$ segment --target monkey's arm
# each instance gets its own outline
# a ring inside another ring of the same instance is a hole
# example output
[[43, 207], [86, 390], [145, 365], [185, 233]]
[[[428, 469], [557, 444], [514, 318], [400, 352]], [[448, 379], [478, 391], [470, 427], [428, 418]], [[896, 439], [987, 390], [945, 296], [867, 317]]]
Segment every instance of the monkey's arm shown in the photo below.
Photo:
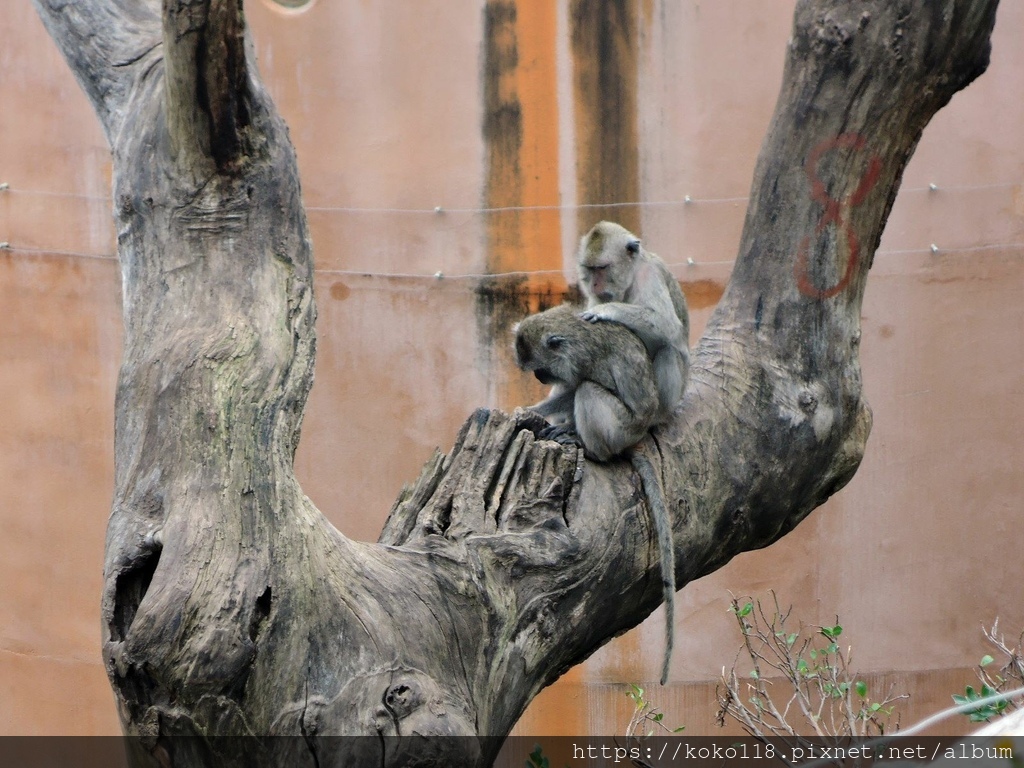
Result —
[[634, 400], [627, 403], [623, 398], [624, 392], [614, 392], [598, 383], [591, 381], [584, 381], [577, 390], [575, 409], [576, 431], [585, 449], [587, 457], [600, 462], [608, 461], [639, 442], [647, 432], [653, 416], [655, 403], [652, 394], [648, 389], [646, 404], [638, 386], [627, 395]]
[[574, 408], [575, 390], [563, 384], [555, 384], [546, 398], [529, 408], [555, 424], [565, 424], [572, 421]]
[[589, 322], [609, 321], [621, 324], [637, 335], [646, 347], [648, 355], [653, 357], [667, 345], [678, 349], [688, 347], [688, 341], [684, 336], [684, 327], [675, 312], [661, 312], [650, 307], [617, 302], [609, 302], [591, 307], [580, 314], [581, 318]]
[[681, 322], [682, 328], [683, 341], [689, 344], [689, 333], [690, 325], [689, 320], [688, 305], [679, 283], [666, 266], [662, 270], [662, 278], [664, 283], [674, 312]]
[[[601, 375], [599, 383], [607, 389], [621, 404], [620, 421], [630, 423], [622, 425], [630, 434], [638, 435], [629, 445], [638, 441], [657, 420], [660, 400], [659, 392], [652, 362], [637, 345], [631, 354], [624, 354], [620, 357], [607, 359], [605, 371], [611, 379], [607, 380]], [[579, 406], [576, 410], [577, 420], [579, 417]]]
[[689, 374], [689, 355], [688, 350], [669, 347], [664, 347], [652, 360], [655, 382], [658, 390], [659, 402], [659, 411], [658, 422], [662, 423], [669, 418], [682, 398], [684, 393]]

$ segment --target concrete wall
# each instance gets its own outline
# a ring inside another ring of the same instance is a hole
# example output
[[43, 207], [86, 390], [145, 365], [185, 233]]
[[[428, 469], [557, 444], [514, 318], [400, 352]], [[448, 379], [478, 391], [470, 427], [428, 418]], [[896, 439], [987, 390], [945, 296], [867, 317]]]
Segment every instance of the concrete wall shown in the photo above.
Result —
[[[346, 536], [373, 541], [397, 492], [437, 446], [447, 450], [464, 418], [477, 406], [510, 407], [535, 400], [542, 391], [513, 368], [507, 352], [509, 323], [565, 290], [573, 242], [595, 220], [606, 215], [637, 229], [680, 277], [691, 303], [695, 341], [724, 287], [738, 241], [753, 164], [778, 90], [793, 4], [788, 0], [620, 0], [596, 5], [582, 0], [315, 0], [303, 10], [285, 12], [272, 0], [246, 0], [263, 76], [287, 121], [298, 152], [317, 259], [319, 360], [296, 467], [307, 494]], [[909, 168], [872, 270], [864, 310], [863, 365], [876, 422], [863, 465], [850, 485], [777, 545], [745, 555], [678, 594], [673, 679], [668, 687], [646, 686], [671, 723], [693, 734], [714, 733], [714, 681], [739, 647], [728, 595], [779, 596], [807, 624], [841, 622], [866, 680], [913, 693], [902, 722], [943, 706], [974, 677], [970, 668], [987, 651], [979, 627], [997, 617], [1014, 637], [1024, 624], [1020, 519], [1024, 489], [1024, 74], [1024, 4], [1005, 2], [999, 13], [991, 70], [932, 121]], [[119, 727], [100, 658], [98, 621], [103, 539], [112, 482], [112, 409], [121, 335], [107, 149], [92, 112], [28, 3], [19, 2], [0, 18], [0, 184], [0, 242], [0, 410], [0, 734], [113, 734]], [[652, 681], [661, 662], [661, 611], [640, 627], [611, 643], [540, 696], [517, 729], [524, 734], [621, 732], [630, 714], [622, 683]]]

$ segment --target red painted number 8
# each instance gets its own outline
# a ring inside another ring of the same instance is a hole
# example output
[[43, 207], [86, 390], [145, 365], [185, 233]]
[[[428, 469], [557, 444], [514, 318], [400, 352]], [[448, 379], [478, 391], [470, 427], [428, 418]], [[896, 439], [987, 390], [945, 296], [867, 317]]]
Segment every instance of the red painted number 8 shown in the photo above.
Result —
[[863, 150], [867, 140], [857, 133], [847, 133], [821, 142], [812, 149], [805, 165], [805, 170], [811, 185], [811, 197], [825, 207], [815, 229], [815, 234], [820, 235], [828, 225], [833, 225], [840, 231], [845, 232], [848, 249], [846, 269], [840, 280], [830, 288], [820, 288], [813, 283], [809, 274], [808, 257], [810, 237], [803, 238], [798, 249], [794, 272], [800, 293], [815, 299], [825, 299], [836, 295], [847, 287], [855, 271], [859, 258], [859, 241], [847, 219], [848, 211], [861, 204], [877, 182], [881, 169], [881, 162], [877, 155], [871, 155], [868, 167], [855, 191], [847, 198], [839, 200], [829, 197], [824, 182], [817, 175], [817, 167], [822, 155], [833, 149]]

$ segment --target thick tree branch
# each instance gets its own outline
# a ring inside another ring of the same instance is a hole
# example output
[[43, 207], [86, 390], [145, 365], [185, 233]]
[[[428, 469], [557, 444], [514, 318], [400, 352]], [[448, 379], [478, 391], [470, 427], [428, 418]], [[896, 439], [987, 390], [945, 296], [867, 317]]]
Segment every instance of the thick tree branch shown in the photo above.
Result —
[[226, 170], [241, 161], [251, 148], [247, 141], [247, 128], [250, 122], [250, 93], [242, 0], [163, 0], [163, 31], [168, 128], [173, 148], [180, 162], [188, 167], [201, 166], [204, 161], [212, 161], [219, 170]]
[[157, 1], [129, 0], [103, 0], [87, 2], [72, 0], [32, 0], [37, 11], [83, 89], [93, 104], [108, 139], [111, 143], [117, 132], [134, 83], [140, 72], [152, 63], [154, 50], [159, 44], [159, 33], [154, 23], [157, 17], [154, 7]]

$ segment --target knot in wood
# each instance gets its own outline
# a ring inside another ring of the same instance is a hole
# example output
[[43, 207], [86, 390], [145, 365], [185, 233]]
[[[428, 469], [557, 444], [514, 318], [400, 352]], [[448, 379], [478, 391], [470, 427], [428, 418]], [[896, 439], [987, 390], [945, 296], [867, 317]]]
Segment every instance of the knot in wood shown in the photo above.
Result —
[[807, 390], [803, 390], [798, 397], [798, 404], [803, 411], [809, 415], [813, 414], [817, 410], [818, 400], [814, 394]]
[[385, 693], [384, 704], [397, 719], [402, 719], [406, 717], [415, 709], [422, 705], [423, 701], [422, 691], [413, 681], [404, 681], [393, 685]]

